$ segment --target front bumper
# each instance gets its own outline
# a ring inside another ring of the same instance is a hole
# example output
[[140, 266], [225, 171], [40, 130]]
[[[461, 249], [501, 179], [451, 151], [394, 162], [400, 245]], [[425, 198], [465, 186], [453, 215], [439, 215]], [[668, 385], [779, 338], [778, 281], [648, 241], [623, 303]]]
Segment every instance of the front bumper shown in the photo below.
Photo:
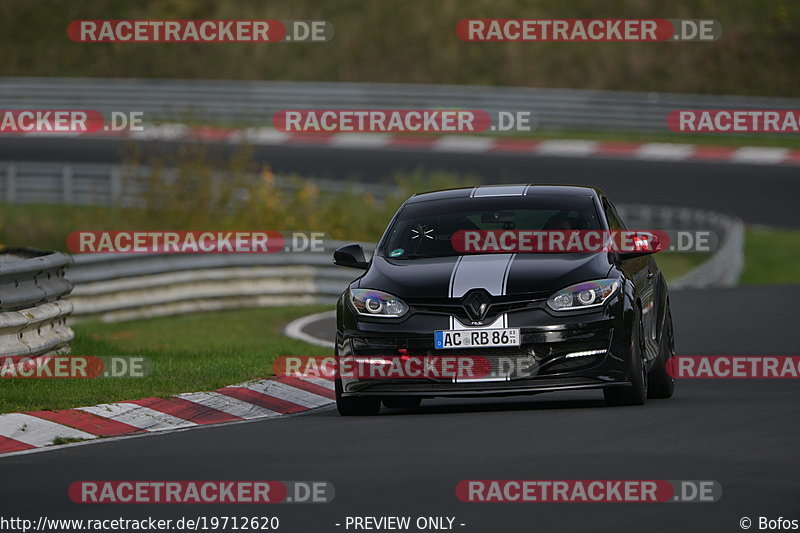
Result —
[[[339, 330], [337, 336], [337, 355], [344, 360], [406, 355], [421, 358], [443, 356], [480, 358], [492, 367], [491, 375], [470, 379], [452, 378], [401, 378], [350, 376], [341, 375], [342, 396], [378, 397], [411, 396], [433, 397], [440, 396], [499, 396], [563, 390], [587, 389], [629, 385], [628, 376], [632, 313], [627, 312], [626, 298], [621, 297], [598, 311], [558, 316], [539, 306], [507, 314], [508, 327], [520, 327], [521, 343], [520, 347], [441, 350], [434, 349], [433, 330], [447, 328], [441, 317], [417, 316], [403, 323], [364, 322], [355, 316], [347, 316], [347, 309], [340, 309]], [[517, 361], [511, 372], [502, 372], [502, 361]], [[426, 324], [429, 329], [408, 326]], [[587, 352], [601, 352], [590, 355], [579, 355]]]

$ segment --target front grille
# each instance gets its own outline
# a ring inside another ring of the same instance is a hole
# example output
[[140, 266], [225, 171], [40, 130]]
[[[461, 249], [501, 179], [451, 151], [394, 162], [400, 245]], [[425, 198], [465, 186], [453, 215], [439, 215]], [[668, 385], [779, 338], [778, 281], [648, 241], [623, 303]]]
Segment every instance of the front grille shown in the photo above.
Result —
[[[508, 297], [491, 296], [483, 322], [491, 322], [504, 313], [542, 306], [546, 299], [540, 295], [522, 297], [518, 296]], [[473, 319], [469, 316], [463, 302], [463, 298], [450, 298], [434, 300], [408, 300], [409, 305], [417, 312], [454, 316], [465, 323]]]

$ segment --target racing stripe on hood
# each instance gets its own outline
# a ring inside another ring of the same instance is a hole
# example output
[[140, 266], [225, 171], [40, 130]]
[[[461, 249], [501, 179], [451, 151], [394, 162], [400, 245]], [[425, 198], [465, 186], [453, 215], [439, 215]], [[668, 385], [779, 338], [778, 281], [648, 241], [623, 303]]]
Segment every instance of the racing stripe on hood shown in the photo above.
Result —
[[[515, 254], [487, 254], [485, 255], [476, 255], [460, 256], [454, 266], [450, 281], [449, 294], [450, 298], [459, 298], [472, 289], [482, 288], [494, 296], [502, 296], [506, 294], [509, 273]], [[503, 313], [490, 325], [476, 326], [481, 328], [490, 327], [507, 327], [507, 314]], [[470, 329], [471, 327], [460, 323], [456, 318], [450, 316], [450, 329]]]
[[474, 188], [471, 192], [470, 197], [486, 197], [509, 196], [521, 196], [526, 194], [529, 185], [513, 185], [511, 186], [479, 186]]
[[508, 273], [515, 254], [480, 254], [460, 256], [456, 262], [450, 279], [449, 298], [460, 298], [470, 290], [477, 288], [484, 288], [493, 296], [505, 296], [508, 277]]

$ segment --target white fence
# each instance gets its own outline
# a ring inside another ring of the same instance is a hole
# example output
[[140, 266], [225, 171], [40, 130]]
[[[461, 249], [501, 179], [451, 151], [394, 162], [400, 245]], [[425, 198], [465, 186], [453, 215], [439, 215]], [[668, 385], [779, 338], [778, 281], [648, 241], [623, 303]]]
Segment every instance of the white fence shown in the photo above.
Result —
[[4, 109], [93, 109], [107, 114], [113, 111], [142, 111], [147, 121], [168, 120], [269, 125], [275, 111], [286, 109], [316, 108], [383, 109], [478, 109], [493, 114], [499, 111], [529, 111], [539, 129], [665, 132], [667, 113], [677, 109], [797, 109], [800, 105], [799, 99], [612, 91], [508, 87], [369, 83], [242, 81], [88, 78], [1, 78], [0, 96]]

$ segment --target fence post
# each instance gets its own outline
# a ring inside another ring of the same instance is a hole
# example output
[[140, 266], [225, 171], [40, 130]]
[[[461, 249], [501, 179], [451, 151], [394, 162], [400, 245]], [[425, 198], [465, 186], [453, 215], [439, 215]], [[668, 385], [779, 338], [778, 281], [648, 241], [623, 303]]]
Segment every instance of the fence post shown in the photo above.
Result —
[[117, 206], [120, 202], [122, 191], [122, 182], [120, 168], [117, 166], [112, 166], [110, 173], [109, 195], [110, 205], [113, 206]]
[[6, 167], [6, 202], [10, 204], [15, 203], [17, 198], [16, 197], [16, 163], [9, 163]]
[[72, 205], [74, 196], [73, 193], [73, 170], [71, 165], [64, 165], [62, 168], [62, 203], [65, 205]]

